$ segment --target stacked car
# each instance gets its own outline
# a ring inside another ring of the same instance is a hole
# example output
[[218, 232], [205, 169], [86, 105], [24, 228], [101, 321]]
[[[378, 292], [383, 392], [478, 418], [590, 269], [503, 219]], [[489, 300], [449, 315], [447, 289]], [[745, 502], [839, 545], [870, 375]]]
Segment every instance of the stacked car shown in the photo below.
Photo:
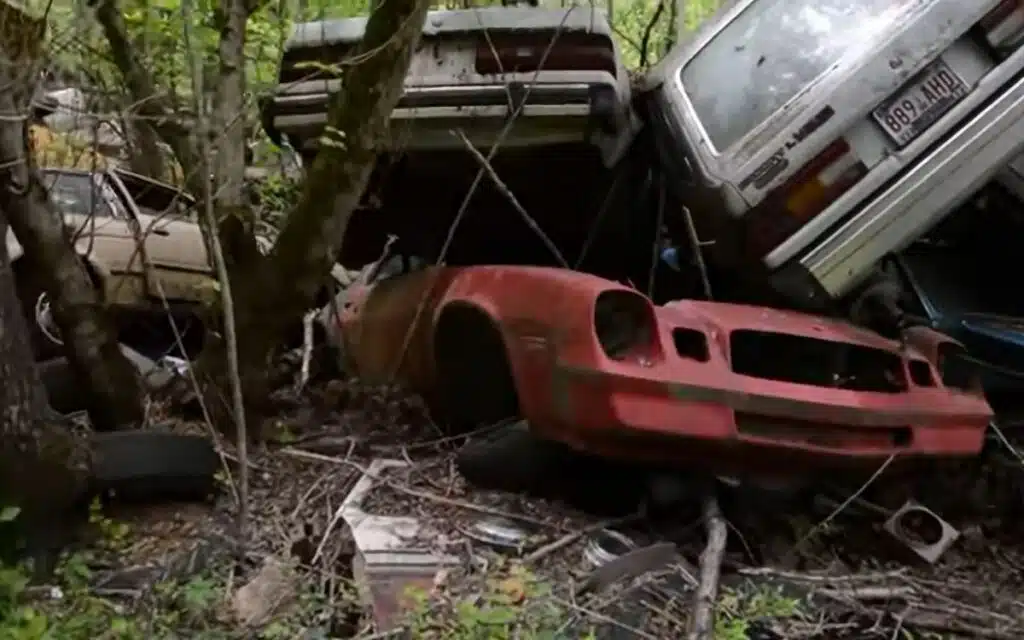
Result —
[[[959, 223], [976, 235], [1015, 229], [1024, 186], [1016, 159], [1024, 147], [1024, 4], [1014, 0], [741, 1], [730, 3], [631, 87], [605, 16], [595, 9], [495, 8], [429, 13], [387, 145], [340, 255], [354, 267], [372, 266], [320, 316], [347, 369], [367, 379], [401, 379], [426, 395], [453, 426], [522, 415], [542, 438], [610, 457], [683, 456], [683, 450], [745, 461], [757, 449], [803, 452], [809, 462], [861, 461], [894, 455], [973, 455], [992, 416], [981, 387], [986, 363], [1011, 368], [968, 353], [957, 340], [993, 355], [1020, 325], [1004, 311], [963, 307], [940, 313], [932, 300], [957, 296], [923, 286], [931, 270], [920, 247], [941, 244], [942, 230]], [[327, 97], [341, 85], [331, 67], [358, 53], [364, 18], [298, 25], [285, 48], [278, 88], [262, 109], [270, 136], [312, 155], [326, 120]], [[477, 149], [504, 184], [476, 186], [481, 166]], [[389, 233], [399, 238], [379, 255]]]

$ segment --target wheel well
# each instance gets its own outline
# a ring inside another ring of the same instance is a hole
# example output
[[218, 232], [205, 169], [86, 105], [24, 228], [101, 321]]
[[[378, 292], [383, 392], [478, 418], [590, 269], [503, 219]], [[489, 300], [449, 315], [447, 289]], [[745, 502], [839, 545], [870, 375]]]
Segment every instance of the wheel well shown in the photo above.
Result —
[[434, 355], [445, 416], [449, 421], [462, 427], [469, 427], [497, 422], [519, 414], [519, 403], [514, 379], [503, 337], [491, 316], [479, 308], [470, 304], [453, 303], [444, 308], [437, 322], [434, 337]]

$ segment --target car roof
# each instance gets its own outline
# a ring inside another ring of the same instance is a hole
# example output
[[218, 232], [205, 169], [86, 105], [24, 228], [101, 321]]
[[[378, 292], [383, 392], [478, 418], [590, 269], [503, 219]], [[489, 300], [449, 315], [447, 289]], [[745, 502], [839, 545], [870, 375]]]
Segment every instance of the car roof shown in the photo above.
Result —
[[[564, 9], [547, 9], [527, 7], [492, 7], [463, 10], [448, 10], [428, 12], [423, 31], [424, 37], [477, 33], [485, 30], [491, 33], [548, 30], [553, 31], [589, 33], [611, 37], [612, 32], [604, 11], [596, 8], [575, 6]], [[285, 51], [336, 44], [357, 43], [363, 36], [367, 22], [366, 16], [346, 19], [318, 21], [296, 24], [284, 47]]]

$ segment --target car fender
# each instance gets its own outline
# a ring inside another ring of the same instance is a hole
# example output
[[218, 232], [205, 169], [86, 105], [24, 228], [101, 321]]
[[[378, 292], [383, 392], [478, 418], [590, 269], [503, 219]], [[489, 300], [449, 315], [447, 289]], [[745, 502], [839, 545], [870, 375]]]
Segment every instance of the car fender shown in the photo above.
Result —
[[487, 315], [500, 333], [524, 417], [548, 414], [550, 406], [558, 400], [555, 360], [568, 350], [595, 348], [592, 320], [597, 297], [603, 292], [613, 290], [635, 291], [624, 285], [592, 275], [563, 269], [536, 267], [490, 266], [467, 268], [457, 274], [438, 305], [434, 321], [435, 330], [441, 315], [452, 305], [468, 305]]
[[543, 325], [554, 331], [578, 326], [579, 322], [591, 320], [597, 295], [610, 290], [634, 290], [621, 284], [589, 274], [559, 268], [504, 266], [484, 266], [461, 269], [451, 282], [437, 307], [439, 315], [449, 303], [472, 304], [491, 316], [500, 329], [507, 331], [521, 324], [534, 326]]

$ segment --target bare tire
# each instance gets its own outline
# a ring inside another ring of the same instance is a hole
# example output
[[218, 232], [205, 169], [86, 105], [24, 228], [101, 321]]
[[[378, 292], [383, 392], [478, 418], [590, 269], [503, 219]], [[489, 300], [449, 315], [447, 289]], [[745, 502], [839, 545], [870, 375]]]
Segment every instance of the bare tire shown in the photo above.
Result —
[[203, 499], [215, 493], [215, 475], [220, 468], [220, 459], [210, 440], [205, 437], [154, 431], [126, 431], [92, 434], [94, 487], [98, 491], [124, 498], [145, 500], [164, 499]]
[[561, 445], [541, 439], [532, 433], [525, 421], [520, 421], [491, 433], [475, 438], [462, 447], [456, 455], [456, 467], [467, 481], [479, 488], [512, 492], [540, 493], [556, 484], [553, 480], [560, 473], [563, 463], [567, 461], [569, 454]]

